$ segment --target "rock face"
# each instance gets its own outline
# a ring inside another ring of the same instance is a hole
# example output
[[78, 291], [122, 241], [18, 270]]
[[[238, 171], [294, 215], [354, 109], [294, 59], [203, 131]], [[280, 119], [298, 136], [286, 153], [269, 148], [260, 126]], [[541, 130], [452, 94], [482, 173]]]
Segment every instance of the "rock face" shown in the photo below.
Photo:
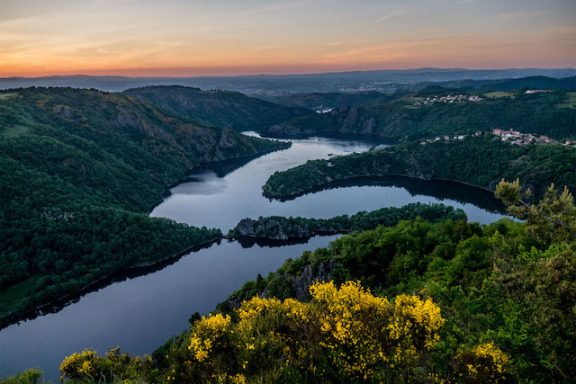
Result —
[[[319, 263], [315, 268], [309, 264], [303, 268], [300, 274], [290, 279], [292, 289], [295, 294], [295, 298], [301, 301], [306, 301], [310, 299], [309, 287], [316, 282], [326, 282], [334, 279], [333, 272], [335, 270], [336, 264], [334, 260], [330, 260]], [[261, 294], [265, 297], [274, 295], [269, 295], [266, 290]]]
[[289, 219], [281, 217], [269, 217], [263, 218], [261, 217], [257, 220], [246, 218], [241, 220], [235, 228], [231, 232], [231, 237], [240, 238], [259, 238], [273, 240], [287, 241], [293, 239], [308, 238], [316, 234], [307, 223], [297, 223]]
[[327, 260], [319, 262], [315, 265], [307, 264], [297, 273], [293, 275], [283, 274], [281, 278], [285, 283], [284, 287], [285, 291], [289, 295], [284, 297], [277, 292], [267, 284], [263, 278], [259, 277], [260, 281], [256, 281], [254, 288], [249, 295], [245, 296], [245, 292], [232, 294], [224, 302], [220, 303], [218, 307], [222, 310], [228, 311], [234, 309], [239, 308], [243, 301], [255, 295], [262, 297], [278, 297], [282, 298], [291, 297], [301, 301], [308, 301], [310, 298], [309, 287], [316, 282], [325, 282], [335, 280], [337, 270], [339, 265], [333, 260]]

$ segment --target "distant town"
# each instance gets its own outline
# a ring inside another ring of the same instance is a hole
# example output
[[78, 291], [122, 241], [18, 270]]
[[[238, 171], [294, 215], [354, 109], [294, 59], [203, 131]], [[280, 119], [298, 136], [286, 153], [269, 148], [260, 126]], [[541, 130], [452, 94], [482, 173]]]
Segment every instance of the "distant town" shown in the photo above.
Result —
[[453, 104], [474, 103], [479, 102], [485, 99], [481, 97], [476, 95], [470, 95], [459, 94], [455, 95], [439, 96], [428, 97], [423, 100], [420, 104], [424, 105], [443, 104]]
[[504, 130], [496, 128], [492, 130], [492, 134], [501, 138], [502, 141], [510, 143], [516, 145], [523, 145], [540, 143], [545, 144], [558, 144], [560, 143], [552, 139], [547, 136], [541, 135], [541, 136], [533, 134], [527, 133], [523, 133], [513, 130], [514, 129]]

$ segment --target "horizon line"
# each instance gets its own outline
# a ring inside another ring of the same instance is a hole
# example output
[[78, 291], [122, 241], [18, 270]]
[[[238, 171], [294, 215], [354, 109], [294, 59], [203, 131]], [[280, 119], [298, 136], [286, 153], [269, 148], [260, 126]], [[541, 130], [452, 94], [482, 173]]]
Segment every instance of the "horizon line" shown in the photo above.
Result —
[[[36, 79], [60, 77], [64, 78], [79, 77], [91, 77], [95, 78], [102, 77], [111, 77], [132, 79], [157, 78], [215, 78], [238, 77], [266, 77], [289, 76], [301, 76], [335, 74], [369, 73], [374, 72], [397, 72], [420, 71], [428, 70], [433, 71], [497, 71], [546, 70], [576, 70], [576, 67], [566, 66], [559, 66], [557, 67], [492, 67], [488, 68], [468, 67], [421, 67], [399, 68], [368, 69], [324, 71], [296, 72], [264, 73], [244, 74], [217, 74], [195, 75], [141, 75], [119, 74], [90, 74], [90, 72], [83, 73], [61, 74], [57, 73], [41, 75], [22, 75], [0, 76], [0, 79]], [[174, 70], [178, 71], [193, 70], [193, 68], [159, 68], [146, 70]], [[143, 71], [143, 69], [128, 69], [127, 72], [132, 70]], [[109, 70], [112, 72], [121, 70]]]

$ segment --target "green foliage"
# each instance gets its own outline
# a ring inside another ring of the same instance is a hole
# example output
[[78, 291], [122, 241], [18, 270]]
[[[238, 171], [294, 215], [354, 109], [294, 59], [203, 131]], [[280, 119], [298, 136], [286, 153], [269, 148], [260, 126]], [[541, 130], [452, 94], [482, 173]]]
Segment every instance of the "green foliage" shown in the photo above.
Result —
[[47, 211], [43, 218], [21, 218], [23, 225], [7, 227], [2, 241], [5, 256], [0, 262], [0, 287], [6, 288], [20, 281], [33, 279], [26, 289], [20, 291], [20, 300], [12, 296], [0, 295], [0, 302], [14, 311], [25, 310], [39, 303], [52, 301], [70, 293], [79, 291], [102, 278], [124, 269], [141, 265], [151, 264], [176, 254], [192, 246], [207, 243], [220, 237], [220, 231], [203, 228], [194, 228], [165, 219], [151, 219], [145, 215], [116, 209], [80, 207], [75, 209]]
[[70, 381], [77, 383], [84, 383], [88, 384], [97, 383], [144, 383], [149, 381], [143, 379], [143, 373], [150, 377], [154, 375], [153, 363], [151, 357], [147, 356], [143, 358], [137, 357], [133, 358], [123, 352], [117, 347], [107, 352], [104, 356], [98, 356], [94, 350], [85, 350], [79, 353], [75, 353], [65, 358], [60, 365], [60, 371], [62, 372], [61, 381], [65, 382]]
[[4, 324], [18, 315], [39, 305], [78, 291], [122, 269], [157, 262], [191, 247], [209, 242], [221, 236], [219, 230], [197, 229], [163, 219], [150, 218], [145, 213], [163, 198], [167, 186], [181, 179], [193, 168], [204, 162], [247, 156], [286, 147], [286, 144], [245, 137], [227, 129], [211, 128], [165, 115], [148, 104], [125, 96], [89, 90], [29, 88], [10, 91], [0, 102], [0, 229], [0, 324]]
[[567, 241], [576, 238], [576, 208], [572, 194], [566, 186], [560, 194], [552, 184], [547, 188], [540, 202], [532, 205], [522, 199], [529, 199], [532, 193], [530, 189], [522, 191], [519, 179], [511, 183], [503, 180], [499, 183], [496, 189], [496, 194], [508, 207], [509, 212], [518, 218], [527, 220], [528, 229], [540, 242], [548, 244], [555, 240], [558, 241]]

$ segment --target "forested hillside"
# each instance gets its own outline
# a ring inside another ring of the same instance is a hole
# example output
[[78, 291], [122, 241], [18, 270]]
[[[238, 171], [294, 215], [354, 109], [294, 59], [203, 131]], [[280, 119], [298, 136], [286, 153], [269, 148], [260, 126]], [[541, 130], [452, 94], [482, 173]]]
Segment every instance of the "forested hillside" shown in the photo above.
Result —
[[62, 88], [32, 88], [0, 92], [0, 196], [3, 202], [0, 209], [0, 324], [27, 309], [76, 291], [109, 274], [129, 266], [156, 261], [221, 236], [218, 230], [196, 229], [167, 220], [150, 218], [145, 214], [163, 198], [167, 186], [185, 177], [190, 170], [202, 163], [252, 155], [286, 147], [286, 144], [245, 137], [227, 129], [208, 128], [192, 121], [169, 116], [145, 102], [119, 95], [90, 90], [78, 90]]
[[[494, 128], [513, 129], [523, 132], [546, 135], [556, 139], [576, 138], [576, 109], [572, 102], [574, 92], [559, 91], [531, 94], [520, 91], [511, 93], [499, 92], [474, 92], [482, 100], [471, 102], [428, 102], [424, 96], [435, 96], [469, 94], [466, 90], [442, 88], [440, 92], [401, 98], [390, 101], [356, 107], [352, 105], [336, 108], [328, 113], [305, 116], [270, 127], [264, 134], [281, 137], [314, 134], [353, 134], [403, 140], [449, 134], [461, 134], [490, 130]], [[331, 108], [336, 105], [324, 105]]]
[[264, 195], [274, 198], [286, 198], [303, 194], [316, 189], [328, 188], [335, 182], [343, 180], [394, 175], [422, 178], [427, 180], [440, 179], [457, 181], [493, 190], [498, 182], [503, 178], [511, 179], [518, 178], [533, 189], [535, 196], [542, 196], [548, 184], [552, 182], [558, 185], [567, 185], [572, 191], [576, 186], [576, 151], [570, 147], [559, 145], [541, 145], [537, 144], [520, 146], [503, 142], [492, 134], [479, 137], [468, 137], [462, 140], [403, 145], [324, 160], [315, 160], [283, 172], [278, 172], [272, 175], [263, 187]]
[[196, 88], [177, 86], [150, 86], [146, 87], [130, 89], [123, 92], [123, 94], [145, 100], [167, 113], [176, 116], [185, 117], [206, 125], [232, 129], [238, 131], [263, 131], [274, 125], [297, 117], [312, 115], [312, 111], [302, 108], [287, 107], [250, 97], [238, 92], [218, 90], [203, 90]]
[[[556, 144], [511, 145], [488, 133], [433, 141], [422, 140], [357, 154], [315, 161], [272, 175], [263, 188], [268, 197], [288, 198], [345, 181], [396, 175], [428, 180], [449, 179], [495, 191], [517, 221], [506, 219], [487, 225], [467, 222], [461, 212], [440, 206], [409, 206], [323, 220], [292, 218], [262, 218], [239, 225], [230, 235], [289, 239], [314, 233], [355, 231], [320, 249], [306, 253], [265, 277], [259, 275], [225, 300], [212, 315], [190, 317], [190, 329], [171, 339], [150, 356], [132, 357], [115, 348], [102, 355], [88, 349], [65, 357], [60, 366], [63, 383], [431, 383], [570, 383], [575, 381], [576, 326], [573, 319], [576, 306], [576, 209], [571, 191], [576, 189], [576, 151], [572, 147]], [[0, 314], [4, 322], [35, 306], [71, 294], [121, 269], [152, 263], [222, 236], [219, 230], [190, 227], [167, 220], [149, 218], [145, 213], [161, 198], [166, 188], [203, 162], [248, 156], [282, 148], [290, 145], [245, 137], [229, 129], [206, 127], [175, 112], [168, 113], [137, 97], [88, 90], [56, 89], [27, 89], [0, 92], [0, 195], [4, 203], [0, 210], [0, 226], [4, 232], [0, 242]], [[1, 380], [1, 384], [38, 383], [42, 374], [33, 370]], [[568, 102], [561, 92], [526, 96], [528, 100]], [[436, 111], [460, 108], [461, 104], [431, 106]], [[496, 96], [513, 104], [525, 96]], [[559, 107], [570, 123], [572, 107]], [[500, 182], [501, 178], [519, 180], [512, 183]], [[424, 105], [406, 110], [425, 110]]]
[[398, 98], [400, 94], [389, 94], [373, 91], [367, 91], [365, 92], [338, 92], [316, 93], [302, 93], [293, 94], [271, 98], [273, 102], [283, 105], [295, 107], [302, 107], [312, 109], [320, 107], [333, 108], [356, 107], [373, 104], [377, 104], [389, 101]]

